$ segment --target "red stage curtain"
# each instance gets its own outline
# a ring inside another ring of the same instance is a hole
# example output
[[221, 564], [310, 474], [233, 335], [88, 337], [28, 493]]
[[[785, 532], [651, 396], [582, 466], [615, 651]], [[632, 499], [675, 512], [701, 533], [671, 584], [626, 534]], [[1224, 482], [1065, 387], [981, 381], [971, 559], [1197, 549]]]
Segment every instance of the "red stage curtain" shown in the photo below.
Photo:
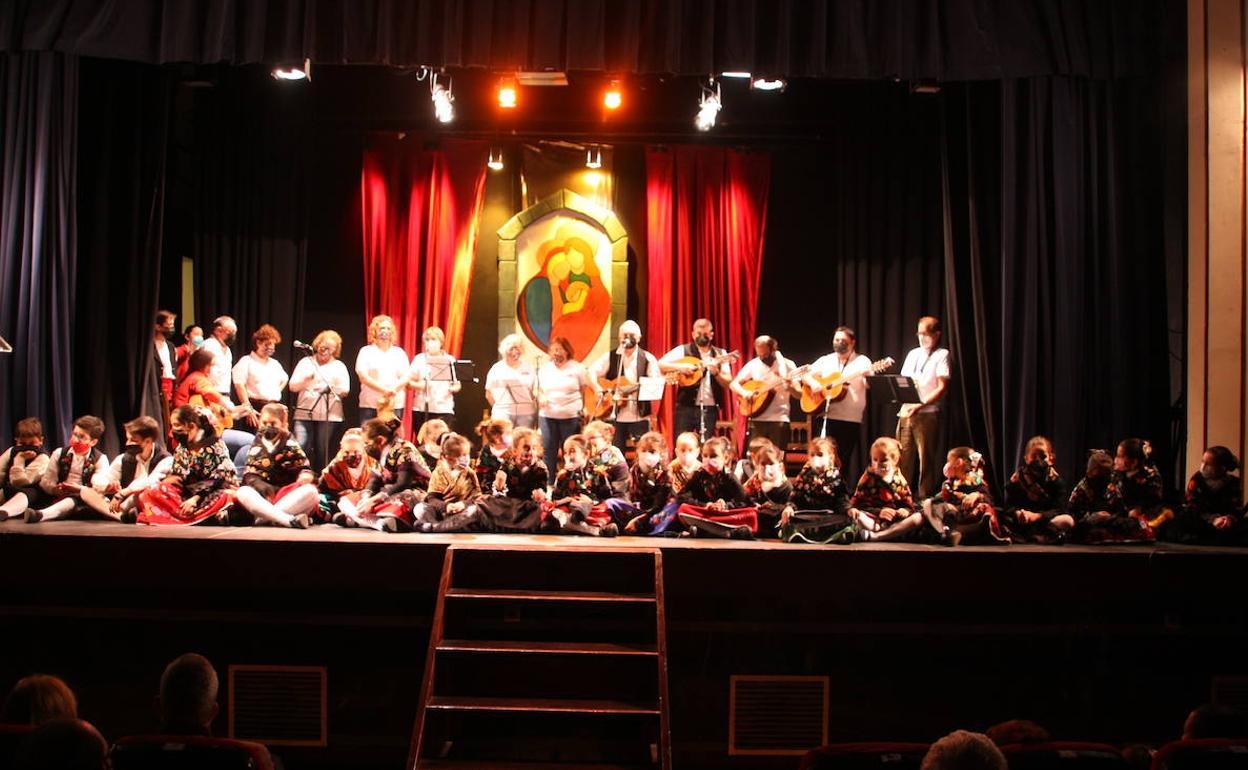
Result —
[[366, 315], [386, 314], [395, 318], [400, 344], [411, 356], [420, 351], [420, 333], [430, 325], [440, 326], [446, 334], [445, 349], [456, 356], [460, 352], [467, 311], [473, 261], [483, 200], [488, 144], [483, 142], [446, 140], [431, 146], [417, 140], [378, 135], [369, 137], [363, 154], [361, 192], [363, 231], [363, 277]]
[[[703, 316], [715, 324], [715, 345], [742, 352], [742, 361], [752, 358], [770, 171], [770, 157], [766, 153], [741, 151], [720, 147], [676, 146], [647, 148], [647, 346], [660, 355], [676, 345], [689, 341], [692, 321]], [[673, 401], [665, 400], [661, 417], [662, 430], [671, 431]], [[737, 438], [743, 438], [743, 421], [739, 420]], [[729, 406], [728, 415], [735, 415], [735, 409]]]

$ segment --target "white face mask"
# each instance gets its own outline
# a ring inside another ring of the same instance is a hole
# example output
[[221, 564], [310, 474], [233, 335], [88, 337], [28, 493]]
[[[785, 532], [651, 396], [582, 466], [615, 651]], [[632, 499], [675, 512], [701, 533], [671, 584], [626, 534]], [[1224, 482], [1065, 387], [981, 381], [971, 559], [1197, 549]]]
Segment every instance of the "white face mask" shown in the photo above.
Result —
[[829, 464], [827, 457], [822, 455], [815, 455], [810, 458], [810, 464], [811, 468], [817, 471], [823, 471], [827, 469]]
[[425, 341], [425, 348], [428, 353], [437, 353], [441, 351], [442, 347], [442, 343], [437, 340], [431, 339]]
[[765, 481], [773, 482], [777, 480], [779, 476], [779, 470], [777, 465], [772, 464], [763, 467], [761, 470], [761, 476]]
[[577, 457], [565, 457], [564, 466], [566, 470], [575, 471], [581, 469], [584, 464], [584, 459]]
[[653, 452], [642, 452], [638, 454], [638, 460], [642, 468], [647, 470], [656, 466], [660, 461], [660, 454]]
[[891, 462], [883, 462], [885, 463], [874, 462], [871, 467], [872, 472], [881, 477], [887, 477], [892, 473], [893, 469]]
[[466, 469], [470, 467], [471, 459], [468, 454], [463, 454], [456, 459], [456, 466], [460, 469]]
[[376, 335], [376, 339], [379, 341], [391, 341], [393, 334], [389, 329], [379, 329]]
[[691, 468], [700, 464], [699, 458], [700, 456], [697, 450], [689, 450], [682, 453], [681, 456], [682, 464], [687, 468]]

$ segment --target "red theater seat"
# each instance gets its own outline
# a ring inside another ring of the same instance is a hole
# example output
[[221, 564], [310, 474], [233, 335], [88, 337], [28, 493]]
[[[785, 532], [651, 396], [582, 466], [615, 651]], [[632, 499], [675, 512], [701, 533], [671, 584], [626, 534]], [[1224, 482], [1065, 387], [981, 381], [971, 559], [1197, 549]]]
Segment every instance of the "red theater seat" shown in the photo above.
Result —
[[1248, 739], [1201, 739], [1176, 741], [1163, 746], [1154, 757], [1151, 770], [1242, 770], [1248, 767]]
[[149, 735], [125, 737], [117, 741], [110, 752], [114, 770], [273, 770], [272, 759], [266, 747], [259, 743], [201, 736], [172, 736]]
[[922, 743], [879, 742], [875, 743], [855, 743], [833, 744], [814, 749], [804, 755], [799, 770], [917, 770], [930, 745]]
[[17, 752], [26, 738], [34, 729], [34, 725], [22, 724], [0, 724], [0, 770], [7, 770], [13, 767]]
[[1010, 770], [1125, 770], [1128, 766], [1119, 749], [1109, 744], [1078, 742], [1047, 742], [1032, 744], [1014, 744], [1000, 747], [1008, 761]]

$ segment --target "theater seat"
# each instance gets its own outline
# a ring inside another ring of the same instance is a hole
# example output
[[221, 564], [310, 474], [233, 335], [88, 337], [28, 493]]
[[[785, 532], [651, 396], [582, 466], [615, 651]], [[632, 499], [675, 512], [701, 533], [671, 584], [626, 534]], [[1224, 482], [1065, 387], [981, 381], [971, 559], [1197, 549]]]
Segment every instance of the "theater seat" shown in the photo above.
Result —
[[1165, 745], [1155, 754], [1152, 765], [1152, 770], [1227, 770], [1248, 768], [1248, 739], [1202, 739], [1176, 741]]
[[1031, 744], [1014, 744], [1000, 747], [1008, 761], [1010, 770], [1124, 770], [1129, 766], [1118, 748], [1109, 744], [1078, 742], [1047, 742]]
[[799, 770], [917, 770], [930, 745], [922, 743], [879, 742], [875, 743], [853, 743], [833, 744], [813, 749], [803, 756]]
[[13, 767], [16, 755], [28, 735], [34, 730], [34, 726], [26, 724], [0, 724], [0, 770], [8, 770]]
[[115, 743], [110, 754], [114, 770], [273, 770], [272, 758], [264, 745], [251, 742], [199, 736], [172, 736], [149, 735], [124, 737]]

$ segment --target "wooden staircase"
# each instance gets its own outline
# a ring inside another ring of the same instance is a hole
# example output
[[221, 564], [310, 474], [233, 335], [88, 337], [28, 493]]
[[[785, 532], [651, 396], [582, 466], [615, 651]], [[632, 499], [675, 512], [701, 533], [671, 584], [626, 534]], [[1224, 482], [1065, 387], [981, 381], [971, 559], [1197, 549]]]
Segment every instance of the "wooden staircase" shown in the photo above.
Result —
[[654, 548], [493, 546], [453, 545], [446, 550], [408, 763], [410, 770], [425, 768], [642, 768], [671, 770], [662, 553]]

